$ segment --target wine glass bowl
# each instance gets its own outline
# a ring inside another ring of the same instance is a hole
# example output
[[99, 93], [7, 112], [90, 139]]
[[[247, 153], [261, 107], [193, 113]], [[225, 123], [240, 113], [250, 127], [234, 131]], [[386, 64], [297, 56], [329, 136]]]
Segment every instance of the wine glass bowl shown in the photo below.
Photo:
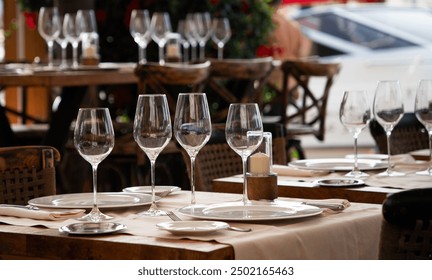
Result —
[[48, 67], [53, 67], [53, 49], [55, 40], [57, 36], [59, 36], [61, 26], [59, 14], [57, 7], [41, 7], [39, 11], [38, 20], [38, 31], [42, 38], [46, 41], [48, 48]]
[[195, 192], [195, 160], [198, 153], [201, 149], [210, 139], [212, 131], [211, 119], [206, 94], [204, 93], [181, 93], [178, 97], [176, 108], [174, 124], [174, 129], [175, 137], [180, 145], [185, 149], [189, 156], [191, 161], [191, 172], [190, 176], [191, 184], [191, 206], [196, 205]]
[[76, 19], [77, 14], [75, 13], [66, 13], [64, 16], [63, 24], [62, 28], [65, 36], [67, 40], [71, 43], [72, 47], [72, 66], [73, 68], [77, 68], [79, 64], [78, 61], [78, 50], [80, 39], [80, 33], [77, 26]]
[[194, 24], [194, 34], [197, 40], [200, 47], [200, 55], [199, 53], [200, 60], [204, 60], [205, 58], [205, 47], [206, 43], [210, 38], [212, 34], [212, 23], [210, 14], [207, 12], [203, 12], [205, 13], [197, 13], [193, 14]]
[[421, 175], [425, 175], [432, 176], [432, 80], [426, 79], [420, 81], [417, 88], [415, 100], [415, 105], [414, 111], [417, 118], [424, 126], [428, 132], [429, 140], [429, 159], [430, 163], [428, 168], [426, 170], [417, 172], [416, 174]]
[[379, 81], [375, 93], [373, 105], [374, 116], [378, 123], [382, 126], [385, 131], [387, 138], [388, 163], [388, 167], [386, 171], [378, 174], [380, 176], [403, 176], [405, 173], [394, 171], [391, 160], [391, 148], [390, 141], [392, 131], [404, 114], [404, 108], [401, 90], [399, 81], [395, 80], [391, 80], [389, 81]]
[[247, 162], [247, 158], [258, 148], [262, 141], [263, 137], [263, 126], [258, 105], [255, 103], [233, 103], [235, 104], [230, 104], [227, 117], [225, 131], [226, 138], [228, 145], [242, 158], [243, 174], [243, 203], [246, 205], [249, 201], [247, 193], [247, 182], [246, 178]]
[[114, 146], [114, 131], [109, 111], [107, 108], [80, 108], [78, 114], [76, 124], [74, 131], [74, 145], [78, 152], [86, 161], [90, 163], [92, 167], [93, 183], [93, 207], [90, 213], [80, 218], [78, 220], [97, 222], [113, 218], [100, 212], [97, 201], [97, 167], [111, 152]]
[[358, 137], [364, 128], [366, 128], [370, 121], [371, 117], [371, 112], [369, 104], [367, 100], [367, 95], [366, 91], [358, 90], [353, 91], [345, 91], [343, 97], [340, 108], [339, 117], [341, 122], [346, 129], [353, 135], [354, 141], [354, 163], [353, 170], [346, 174], [345, 176], [357, 178], [364, 177], [368, 176], [368, 174], [360, 170], [358, 166], [358, 152], [357, 141]]
[[166, 215], [165, 211], [159, 210], [157, 207], [155, 197], [155, 166], [156, 160], [160, 153], [168, 144], [172, 136], [172, 129], [169, 109], [167, 100], [165, 94], [141, 94], [138, 98], [134, 122], [133, 135], [135, 140], [138, 145], [144, 152], [150, 161], [151, 167], [152, 204], [148, 210], [140, 213], [140, 215], [151, 216], [159, 216]]
[[213, 20], [213, 26], [212, 39], [218, 47], [218, 59], [222, 59], [223, 57], [223, 50], [226, 43], [231, 37], [231, 30], [229, 22], [230, 21], [226, 18], [216, 18], [214, 19]]
[[150, 18], [148, 10], [140, 10], [134, 9], [131, 14], [130, 25], [130, 32], [132, 37], [133, 37], [139, 48], [139, 63], [144, 64], [146, 63], [146, 49], [151, 37]]

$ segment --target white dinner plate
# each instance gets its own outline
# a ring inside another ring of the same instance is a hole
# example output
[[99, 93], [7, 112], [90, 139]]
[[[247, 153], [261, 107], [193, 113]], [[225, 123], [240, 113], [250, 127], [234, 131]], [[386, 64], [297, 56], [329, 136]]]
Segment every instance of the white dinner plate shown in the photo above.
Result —
[[321, 214], [323, 210], [318, 207], [300, 204], [294, 204], [284, 205], [283, 203], [279, 204], [271, 204], [273, 203], [250, 205], [243, 205], [241, 202], [237, 203], [232, 203], [209, 205], [196, 205], [193, 209], [189, 206], [178, 209], [180, 213], [186, 216], [202, 219], [229, 221], [262, 221], [281, 220], [307, 217]]
[[76, 223], [68, 225], [63, 226], [59, 228], [59, 231], [63, 233], [81, 235], [89, 235], [106, 234], [116, 232], [127, 228], [125, 225], [117, 223], [109, 222], [95, 223], [91, 223], [85, 222], [87, 223]]
[[[349, 171], [353, 169], [354, 161], [353, 159], [344, 158], [340, 159], [336, 158], [329, 158], [325, 159], [307, 159], [294, 161], [289, 163], [289, 166], [304, 169], [326, 171]], [[364, 171], [371, 170], [376, 170], [383, 169], [387, 168], [388, 163], [380, 160], [372, 159], [358, 159], [358, 165], [359, 169]]]
[[200, 235], [213, 233], [219, 230], [228, 228], [229, 225], [227, 223], [215, 221], [177, 221], [171, 222], [160, 223], [156, 225], [159, 229], [166, 230], [176, 235]]
[[[73, 193], [71, 194], [64, 194], [40, 197], [29, 200], [28, 204], [39, 207], [46, 208], [93, 208], [93, 193]], [[118, 192], [106, 192], [104, 193], [97, 193], [98, 207], [101, 208], [112, 208], [127, 207], [147, 205], [151, 205], [151, 195], [134, 193]], [[156, 196], [156, 200], [160, 200], [160, 197]]]
[[357, 187], [364, 186], [364, 181], [359, 179], [341, 178], [332, 178], [330, 179], [321, 179], [316, 181], [316, 182], [319, 186], [330, 187]]
[[[155, 195], [162, 197], [166, 196], [174, 192], [180, 191], [181, 189], [180, 187], [174, 186], [155, 186]], [[151, 186], [131, 186], [133, 187], [128, 187], [123, 189], [124, 192], [135, 193], [137, 193], [152, 194], [152, 190]]]
[[[366, 159], [381, 160], [381, 161], [389, 159], [387, 154], [358, 154], [357, 157], [359, 159]], [[354, 154], [351, 154], [344, 156], [349, 159], [353, 159], [354, 158]]]

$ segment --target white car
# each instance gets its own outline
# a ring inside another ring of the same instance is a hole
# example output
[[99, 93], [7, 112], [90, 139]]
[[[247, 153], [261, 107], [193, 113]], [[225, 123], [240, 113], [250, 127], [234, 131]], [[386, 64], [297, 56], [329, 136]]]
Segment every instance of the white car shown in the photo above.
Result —
[[[420, 79], [432, 79], [432, 10], [418, 7], [394, 7], [383, 5], [336, 5], [334, 6], [322, 6], [301, 10], [292, 16], [300, 25], [303, 32], [314, 43], [313, 54], [319, 56], [320, 61], [327, 62], [340, 62], [342, 66], [341, 71], [331, 90], [327, 111], [328, 115], [325, 142], [320, 142], [312, 138], [307, 138], [302, 141], [304, 146], [311, 145], [352, 145], [352, 138], [340, 123], [338, 118], [339, 106], [344, 91], [350, 89], [365, 89], [369, 92], [371, 104], [378, 80], [399, 80], [403, 91], [405, 111], [412, 112], [414, 106], [415, 90]], [[359, 145], [372, 146], [374, 142], [368, 131], [364, 131], [359, 138]]]

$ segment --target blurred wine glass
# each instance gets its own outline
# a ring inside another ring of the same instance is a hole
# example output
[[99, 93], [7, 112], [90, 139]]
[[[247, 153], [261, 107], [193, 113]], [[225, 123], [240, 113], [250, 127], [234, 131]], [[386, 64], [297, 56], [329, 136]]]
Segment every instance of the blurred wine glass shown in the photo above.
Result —
[[63, 20], [64, 21], [62, 17], [60, 19], [61, 26], [59, 34], [56, 38], [55, 40], [61, 48], [61, 60], [60, 67], [63, 68], [67, 68], [67, 47], [69, 43], [68, 38], [66, 37], [62, 27]]
[[191, 47], [191, 61], [196, 61], [197, 57], [197, 49], [198, 43], [195, 37], [195, 25], [194, 21], [193, 14], [190, 13], [186, 15], [186, 16], [184, 28], [184, 35], [185, 37], [188, 41]]
[[41, 7], [39, 12], [38, 19], [38, 32], [46, 42], [48, 47], [48, 67], [53, 67], [53, 50], [55, 39], [59, 35], [61, 26], [59, 14], [57, 7]]
[[169, 14], [165, 12], [157, 12], [152, 15], [151, 21], [151, 36], [154, 41], [158, 44], [159, 50], [159, 63], [164, 65], [165, 61], [165, 57], [164, 48], [167, 41], [166, 35], [172, 31], [172, 29]]
[[225, 45], [231, 37], [231, 30], [229, 22], [230, 21], [226, 18], [216, 18], [214, 19], [213, 20], [213, 27], [212, 38], [213, 42], [217, 44], [218, 50], [218, 59], [222, 59], [223, 57], [223, 50]]
[[233, 103], [235, 104], [230, 104], [227, 117], [225, 132], [228, 145], [242, 158], [243, 172], [243, 203], [247, 204], [249, 201], [247, 193], [247, 182], [246, 178], [247, 162], [247, 158], [258, 148], [262, 141], [263, 137], [263, 126], [258, 105], [255, 103]]
[[147, 62], [146, 55], [146, 49], [151, 37], [150, 18], [148, 10], [140, 10], [134, 9], [131, 14], [130, 25], [130, 32], [132, 37], [133, 37], [139, 48], [139, 63], [144, 64]]
[[391, 161], [391, 149], [390, 140], [392, 131], [404, 114], [404, 109], [402, 95], [399, 81], [395, 80], [391, 80], [389, 81], [379, 81], [375, 93], [373, 105], [374, 116], [378, 122], [383, 128], [386, 134], [387, 138], [388, 163], [388, 167], [386, 171], [378, 174], [380, 176], [402, 176], [405, 174], [393, 170], [393, 165]]
[[102, 213], [101, 213], [98, 207], [97, 196], [97, 170], [98, 166], [111, 152], [114, 146], [114, 131], [109, 111], [107, 108], [80, 108], [78, 114], [74, 134], [74, 144], [77, 150], [82, 157], [91, 164], [92, 168], [93, 182], [93, 207], [90, 213], [78, 219], [81, 220], [95, 222], [99, 222], [103, 220], [111, 219], [113, 218]]
[[78, 50], [80, 39], [80, 33], [77, 26], [76, 19], [77, 14], [75, 13], [67, 13], [64, 15], [63, 28], [63, 32], [68, 41], [71, 43], [72, 47], [72, 66], [73, 68], [77, 68], [79, 64], [78, 61]]
[[96, 19], [95, 15], [94, 10], [78, 10], [76, 20], [78, 31], [80, 35], [81, 44], [82, 48], [82, 58], [94, 58], [98, 57], [99, 35], [98, 35]]
[[370, 121], [371, 117], [371, 109], [369, 104], [367, 100], [367, 92], [362, 90], [356, 90], [352, 91], [345, 91], [343, 97], [340, 108], [339, 117], [341, 122], [346, 129], [353, 135], [354, 141], [354, 165], [353, 170], [346, 174], [345, 176], [357, 178], [369, 176], [367, 173], [361, 171], [358, 166], [358, 156], [357, 141], [358, 137], [364, 128], [366, 128]]
[[186, 151], [190, 157], [191, 165], [190, 175], [191, 185], [191, 204], [192, 208], [196, 204], [195, 193], [195, 159], [202, 147], [207, 143], [211, 136], [212, 130], [210, 115], [206, 94], [204, 93], [181, 93], [178, 97], [176, 108], [174, 124], [174, 129], [175, 137], [179, 143]]
[[181, 35], [181, 39], [180, 39], [183, 51], [183, 60], [184, 62], [188, 62], [189, 60], [189, 53], [191, 44], [190, 43], [187, 37], [186, 31], [187, 33], [186, 23], [187, 25], [186, 20], [181, 20], [178, 22], [177, 33]]
[[205, 58], [205, 47], [206, 43], [210, 38], [212, 34], [212, 24], [210, 15], [207, 11], [203, 13], [197, 13], [193, 14], [195, 29], [194, 28], [195, 35], [200, 47], [200, 55], [199, 53], [200, 60], [204, 60]]
[[415, 174], [423, 175], [427, 175], [432, 176], [432, 80], [429, 79], [420, 81], [417, 90], [415, 100], [415, 108], [414, 110], [417, 118], [425, 127], [428, 132], [429, 138], [429, 162], [430, 160], [429, 168], [423, 171], [418, 172]]
[[152, 199], [151, 207], [146, 211], [140, 213], [141, 215], [152, 216], [158, 216], [167, 215], [164, 211], [159, 210], [156, 205], [155, 194], [155, 162], [160, 153], [168, 144], [172, 136], [172, 129], [169, 109], [167, 100], [165, 94], [141, 94], [138, 98], [134, 122], [133, 135], [135, 140], [138, 145], [146, 154], [150, 161], [151, 167], [151, 177]]

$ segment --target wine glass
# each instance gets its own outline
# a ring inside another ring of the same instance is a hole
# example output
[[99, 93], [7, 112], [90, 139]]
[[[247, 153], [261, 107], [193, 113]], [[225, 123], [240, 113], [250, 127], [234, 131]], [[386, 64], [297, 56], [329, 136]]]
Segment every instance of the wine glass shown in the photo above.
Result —
[[67, 13], [64, 15], [63, 26], [63, 32], [68, 41], [71, 43], [72, 47], [72, 55], [73, 59], [72, 66], [73, 68], [77, 68], [79, 64], [78, 61], [78, 50], [80, 39], [80, 34], [79, 30], [77, 26], [76, 19], [77, 14], [75, 13]]
[[166, 215], [165, 211], [158, 210], [155, 200], [155, 163], [157, 158], [160, 153], [167, 145], [171, 139], [172, 133], [170, 114], [168, 105], [166, 95], [162, 94], [141, 94], [138, 98], [134, 123], [133, 133], [135, 141], [146, 154], [150, 161], [151, 165], [151, 177], [152, 199], [151, 207], [146, 211], [139, 213], [148, 216], [159, 216]]
[[184, 35], [185, 37], [188, 41], [191, 47], [191, 61], [195, 61], [197, 58], [197, 49], [198, 43], [196, 39], [195, 38], [195, 25], [193, 17], [193, 14], [190, 13], [186, 15], [186, 16], [184, 28]]
[[76, 21], [77, 29], [80, 35], [81, 44], [82, 50], [82, 58], [93, 58], [98, 57], [99, 36], [97, 30], [97, 25], [94, 10], [89, 10], [78, 10], [77, 12]]
[[93, 182], [93, 207], [90, 213], [78, 219], [86, 221], [99, 222], [103, 220], [112, 219], [112, 217], [104, 214], [98, 209], [97, 198], [97, 170], [99, 163], [107, 157], [111, 152], [114, 146], [114, 131], [112, 122], [108, 108], [80, 108], [78, 114], [76, 125], [74, 132], [74, 144], [77, 150], [82, 157], [91, 164], [92, 168]]
[[196, 204], [195, 195], [195, 160], [198, 153], [205, 144], [207, 143], [211, 136], [212, 131], [210, 114], [206, 94], [204, 93], [180, 93], [178, 97], [176, 108], [174, 124], [174, 129], [175, 137], [180, 144], [186, 151], [190, 157], [191, 165], [190, 175], [191, 183], [191, 204], [192, 208]]
[[181, 43], [183, 50], [183, 60], [184, 62], [188, 62], [189, 60], [189, 49], [191, 46], [186, 34], [187, 30], [186, 25], [187, 24], [186, 20], [179, 20], [177, 29], [177, 33], [181, 35], [180, 42]]
[[340, 108], [339, 117], [341, 122], [346, 129], [353, 135], [354, 141], [354, 165], [353, 170], [346, 174], [345, 176], [357, 178], [364, 177], [368, 176], [368, 174], [359, 170], [358, 163], [358, 157], [357, 140], [359, 135], [364, 128], [369, 124], [371, 117], [371, 112], [369, 104], [367, 101], [366, 91], [360, 90], [355, 90], [353, 91], [345, 91], [343, 97]]
[[429, 138], [429, 149], [430, 147], [429, 156], [430, 164], [429, 168], [423, 171], [418, 172], [415, 174], [423, 175], [427, 175], [432, 176], [432, 80], [421, 80], [418, 86], [415, 99], [415, 109], [414, 109], [417, 119], [424, 125], [428, 132]]
[[165, 12], [157, 12], [152, 15], [151, 21], [151, 36], [154, 41], [158, 44], [159, 50], [159, 62], [161, 65], [165, 63], [165, 59], [164, 48], [167, 41], [166, 37], [167, 33], [172, 32], [171, 24], [169, 14]]
[[48, 47], [48, 67], [53, 67], [53, 48], [56, 37], [60, 34], [60, 22], [59, 13], [57, 7], [41, 7], [39, 12], [38, 19], [38, 29], [39, 33], [43, 38], [46, 42]]
[[[55, 40], [59, 45], [61, 48], [61, 60], [60, 67], [63, 68], [67, 68], [67, 47], [69, 42], [64, 33], [63, 28], [60, 28], [60, 30], [59, 34], [55, 39]], [[63, 18], [61, 18], [59, 23], [63, 23]]]
[[223, 49], [226, 43], [231, 37], [231, 30], [229, 22], [230, 21], [226, 18], [215, 18], [213, 21], [213, 28], [212, 39], [216, 44], [218, 48], [218, 59], [222, 59], [223, 57]]
[[395, 80], [391, 80], [387, 81], [379, 81], [375, 93], [373, 105], [374, 115], [379, 124], [383, 127], [387, 137], [388, 165], [387, 170], [377, 175], [381, 176], [402, 176], [405, 174], [394, 170], [391, 161], [391, 150], [390, 139], [392, 131], [404, 114], [404, 108], [401, 90], [399, 81]]
[[144, 64], [146, 63], [146, 49], [148, 44], [151, 37], [150, 18], [148, 10], [140, 10], [134, 9], [131, 14], [130, 25], [130, 32], [135, 41], [138, 45], [139, 49], [139, 63]]
[[196, 38], [200, 47], [200, 60], [204, 60], [205, 56], [205, 45], [206, 43], [209, 39], [212, 33], [212, 24], [210, 15], [207, 11], [203, 13], [196, 13], [193, 15], [195, 28], [194, 29]]
[[261, 144], [263, 137], [263, 126], [258, 105], [255, 103], [236, 103], [229, 106], [229, 108], [226, 123], [225, 133], [228, 144], [242, 159], [243, 171], [243, 202], [246, 206], [248, 202], [246, 173], [247, 167], [247, 159], [257, 148]]

